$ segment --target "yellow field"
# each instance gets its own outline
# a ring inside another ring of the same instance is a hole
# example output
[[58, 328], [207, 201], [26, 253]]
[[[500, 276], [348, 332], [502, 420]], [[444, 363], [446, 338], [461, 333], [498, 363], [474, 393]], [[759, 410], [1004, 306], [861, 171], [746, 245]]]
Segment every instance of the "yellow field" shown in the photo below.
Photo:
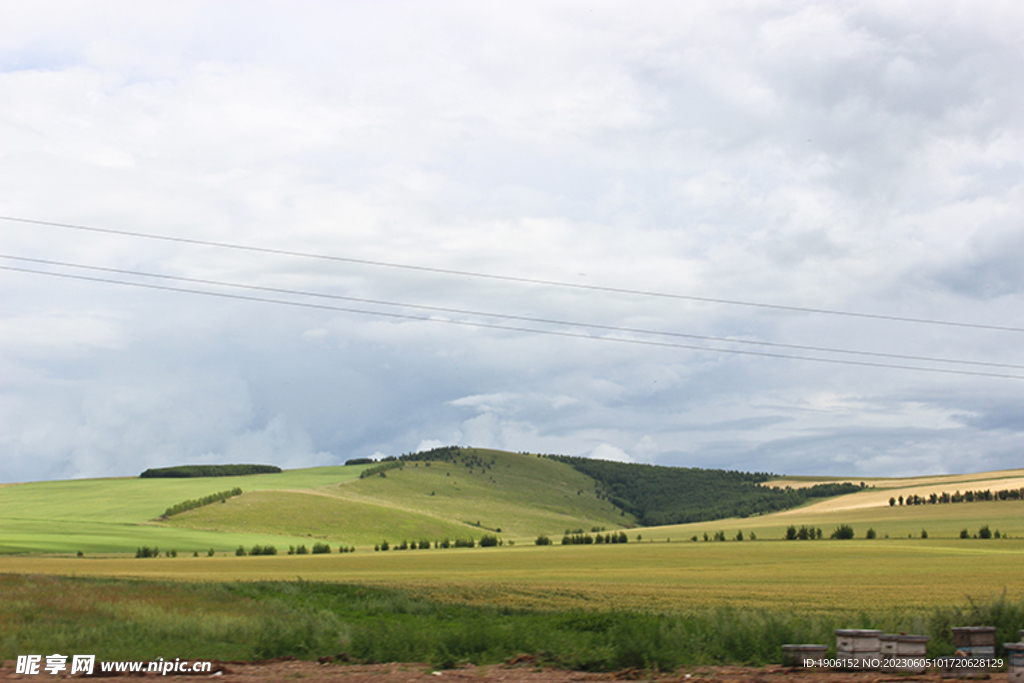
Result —
[[741, 607], [823, 611], [886, 608], [921, 609], [1003, 594], [1012, 599], [1024, 599], [1024, 541], [1018, 539], [982, 540], [900, 540], [858, 541], [646, 542], [604, 546], [521, 546], [487, 549], [433, 550], [317, 556], [181, 558], [174, 559], [15, 557], [0, 558], [0, 572], [8, 573], [181, 579], [198, 581], [296, 579], [364, 583], [402, 587], [419, 594], [446, 601], [554, 608], [578, 607], [674, 610], [721, 605]]

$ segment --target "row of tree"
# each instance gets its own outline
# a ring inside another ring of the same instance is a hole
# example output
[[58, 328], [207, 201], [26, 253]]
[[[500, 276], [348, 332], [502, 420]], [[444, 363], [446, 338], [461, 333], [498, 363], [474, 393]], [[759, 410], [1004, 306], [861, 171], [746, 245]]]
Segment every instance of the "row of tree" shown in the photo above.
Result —
[[995, 491], [988, 490], [966, 491], [962, 493], [958, 491], [951, 494], [949, 492], [933, 493], [925, 497], [914, 494], [906, 496], [890, 497], [889, 502], [890, 506], [904, 506], [932, 504], [950, 504], [954, 503], [1019, 500], [1024, 499], [1024, 488], [1017, 489], [1007, 489]]
[[279, 466], [250, 464], [226, 464], [224, 465], [189, 465], [148, 469], [140, 474], [140, 478], [185, 478], [208, 477], [241, 476], [256, 474], [279, 473], [283, 471]]
[[594, 537], [587, 533], [581, 533], [565, 534], [561, 541], [561, 545], [590, 544], [611, 544], [628, 543], [628, 538], [625, 532], [609, 533], [605, 534], [597, 533]]
[[[385, 540], [375, 546], [374, 551], [400, 550], [433, 549], [463, 548], [488, 547], [504, 546], [504, 540], [497, 536], [486, 533], [478, 542], [472, 537], [465, 539], [457, 538], [452, 540], [447, 537], [440, 541], [436, 540], [432, 542], [426, 539], [415, 541], [402, 540], [400, 544], [394, 545]], [[509, 545], [514, 544], [510, 540]]]
[[170, 507], [161, 515], [161, 519], [166, 519], [177, 514], [218, 502], [224, 502], [228, 499], [242, 494], [242, 488], [236, 487], [230, 490], [208, 495], [198, 499], [191, 499], [176, 504]]

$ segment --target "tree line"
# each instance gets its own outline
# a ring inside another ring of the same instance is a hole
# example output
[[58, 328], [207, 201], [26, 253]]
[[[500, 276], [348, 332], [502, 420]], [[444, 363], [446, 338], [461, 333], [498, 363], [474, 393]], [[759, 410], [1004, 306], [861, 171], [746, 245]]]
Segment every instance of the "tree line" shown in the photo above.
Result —
[[217, 493], [211, 494], [198, 499], [191, 499], [176, 504], [166, 509], [159, 519], [166, 519], [177, 514], [218, 502], [224, 502], [228, 499], [242, 494], [242, 489], [236, 486], [235, 488]]
[[279, 473], [283, 471], [279, 466], [250, 464], [227, 464], [223, 465], [189, 465], [160, 468], [150, 468], [139, 474], [140, 478], [186, 478], [207, 477], [240, 476], [256, 474]]
[[914, 494], [906, 496], [890, 497], [889, 502], [890, 506], [903, 506], [933, 504], [950, 504], [955, 503], [1018, 500], [1024, 499], [1024, 488], [1017, 489], [1007, 489], [995, 491], [988, 490], [966, 491], [962, 493], [958, 491], [952, 494], [947, 492], [937, 493], [932, 493], [928, 496], [924, 497]]

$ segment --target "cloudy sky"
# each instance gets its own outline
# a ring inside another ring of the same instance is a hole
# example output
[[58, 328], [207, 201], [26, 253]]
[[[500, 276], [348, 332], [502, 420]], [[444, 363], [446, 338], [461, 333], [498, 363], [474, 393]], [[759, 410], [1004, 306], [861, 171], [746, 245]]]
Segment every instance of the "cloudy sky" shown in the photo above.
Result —
[[147, 467], [200, 462], [257, 462], [297, 468], [452, 444], [689, 466], [856, 476], [978, 471], [1020, 466], [1024, 443], [1024, 9], [1015, 2], [546, 2], [443, 2], [65, 2], [3, 3], [0, 18], [0, 482], [136, 474]]

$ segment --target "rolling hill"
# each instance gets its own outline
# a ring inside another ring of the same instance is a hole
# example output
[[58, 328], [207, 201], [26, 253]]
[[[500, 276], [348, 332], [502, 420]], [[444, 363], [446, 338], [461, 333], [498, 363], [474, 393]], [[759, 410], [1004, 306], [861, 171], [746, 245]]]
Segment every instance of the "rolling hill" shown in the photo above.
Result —
[[[140, 545], [185, 551], [230, 551], [239, 545], [274, 544], [281, 549], [322, 539], [333, 544], [370, 545], [382, 541], [479, 537], [500, 530], [503, 537], [531, 541], [539, 534], [561, 534], [565, 529], [631, 526], [634, 519], [596, 495], [594, 481], [565, 464], [536, 456], [463, 448], [465, 456], [451, 462], [411, 462], [376, 476], [359, 478], [371, 465], [325, 467], [234, 477], [172, 479], [120, 478], [25, 483], [0, 487], [0, 553], [46, 552], [133, 553]], [[169, 506], [237, 487], [244, 494], [161, 520], [160, 516]]]
[[[1015, 536], [1024, 535], [1024, 501], [890, 507], [888, 498], [975, 489], [1024, 487], [1024, 470], [902, 479], [865, 479], [841, 490], [842, 479], [795, 477], [767, 480], [769, 475], [608, 463], [476, 449], [445, 448], [379, 463], [294, 470], [275, 473], [205, 478], [124, 478], [39, 482], [0, 486], [0, 553], [130, 553], [142, 545], [181, 552], [232, 551], [239, 545], [273, 544], [282, 552], [290, 546], [325, 541], [333, 545], [372, 546], [387, 538], [388, 542], [475, 538], [492, 533], [510, 541], [531, 543], [541, 533], [557, 542], [566, 529], [620, 529], [649, 524], [629, 536], [678, 541], [719, 533], [731, 540], [741, 531], [765, 539], [780, 539], [789, 525], [814, 525], [827, 533], [840, 524], [852, 524], [859, 539], [871, 527], [880, 539], [919, 536], [924, 529], [934, 538], [956, 538], [964, 527], [973, 533], [983, 524]], [[681, 519], [703, 500], [743, 502], [752, 490], [755, 502], [784, 503], [791, 509], [762, 508], [739, 517], [650, 527], [664, 510]], [[162, 519], [166, 508], [238, 487], [242, 494]], [[842, 490], [854, 492], [825, 498], [806, 498]], [[793, 494], [816, 487], [817, 494]]]

